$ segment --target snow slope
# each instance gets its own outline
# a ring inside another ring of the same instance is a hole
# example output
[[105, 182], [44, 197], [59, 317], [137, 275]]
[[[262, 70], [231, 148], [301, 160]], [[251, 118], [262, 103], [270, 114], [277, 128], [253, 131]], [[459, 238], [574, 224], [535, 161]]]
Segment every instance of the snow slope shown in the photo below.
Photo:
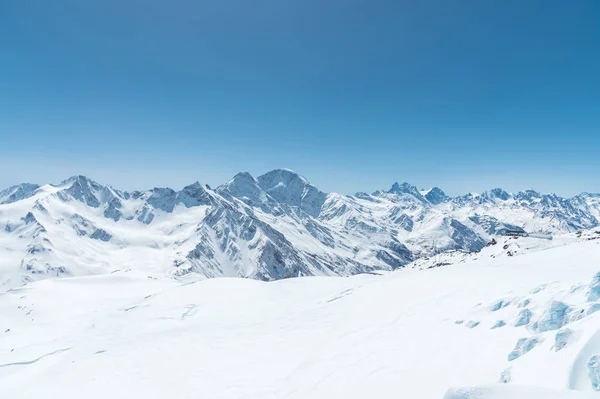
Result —
[[[43, 280], [0, 294], [0, 397], [21, 398], [211, 398], [425, 398], [445, 399], [504, 398], [587, 398], [600, 384], [600, 297], [600, 240], [574, 240], [501, 257], [503, 246], [489, 246], [476, 258], [466, 258], [454, 264], [422, 270], [410, 268], [380, 275], [365, 274], [348, 277], [306, 277], [267, 282], [246, 279], [220, 278], [192, 282], [187, 276], [168, 278], [162, 273], [120, 271], [105, 275]], [[517, 240], [523, 249], [528, 241]]]

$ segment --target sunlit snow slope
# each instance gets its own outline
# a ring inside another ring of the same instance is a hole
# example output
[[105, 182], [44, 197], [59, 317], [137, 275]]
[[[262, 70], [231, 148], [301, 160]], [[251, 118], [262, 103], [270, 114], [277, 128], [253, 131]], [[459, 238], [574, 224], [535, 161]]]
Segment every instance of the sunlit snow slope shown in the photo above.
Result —
[[[476, 399], [517, 398], [584, 398], [600, 386], [600, 311], [600, 240], [589, 239], [521, 252], [518, 256], [500, 255], [505, 245], [486, 247], [476, 258], [465, 258], [451, 265], [422, 270], [406, 269], [386, 274], [345, 277], [305, 277], [266, 283], [248, 279], [217, 278], [185, 284], [160, 274], [121, 271], [106, 275], [44, 280], [11, 290], [0, 296], [0, 398], [173, 398], [291, 398], [395, 398]], [[528, 246], [529, 239], [519, 239], [520, 249]]]

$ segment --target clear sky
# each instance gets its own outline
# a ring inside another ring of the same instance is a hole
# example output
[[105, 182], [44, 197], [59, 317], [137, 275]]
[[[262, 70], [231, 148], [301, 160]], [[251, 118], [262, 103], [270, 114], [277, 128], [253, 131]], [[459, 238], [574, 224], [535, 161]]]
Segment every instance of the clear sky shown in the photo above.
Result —
[[167, 185], [177, 189], [196, 180], [216, 186], [242, 170], [257, 175], [279, 167], [295, 169], [323, 190], [349, 193], [389, 187], [394, 181], [408, 181], [422, 188], [438, 185], [452, 195], [500, 186], [510, 191], [529, 188], [569, 195], [583, 191], [600, 192], [600, 0], [421, 0], [328, 0], [1, 0], [0, 5], [0, 187], [22, 182], [56, 182], [78, 173], [123, 189], [141, 189]]

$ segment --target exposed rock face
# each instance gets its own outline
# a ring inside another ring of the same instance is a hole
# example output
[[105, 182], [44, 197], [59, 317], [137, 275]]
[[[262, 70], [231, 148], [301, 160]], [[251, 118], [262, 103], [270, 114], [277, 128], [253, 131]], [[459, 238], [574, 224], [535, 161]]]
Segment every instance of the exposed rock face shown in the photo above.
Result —
[[0, 204], [8, 204], [29, 198], [34, 195], [36, 191], [40, 186], [36, 184], [25, 183], [18, 185], [12, 186], [4, 190], [0, 191]]
[[314, 217], [319, 216], [321, 208], [326, 199], [327, 195], [319, 190], [308, 182], [305, 178], [292, 171], [284, 169], [277, 169], [258, 177], [258, 185], [273, 198], [281, 203], [300, 208], [308, 214]]

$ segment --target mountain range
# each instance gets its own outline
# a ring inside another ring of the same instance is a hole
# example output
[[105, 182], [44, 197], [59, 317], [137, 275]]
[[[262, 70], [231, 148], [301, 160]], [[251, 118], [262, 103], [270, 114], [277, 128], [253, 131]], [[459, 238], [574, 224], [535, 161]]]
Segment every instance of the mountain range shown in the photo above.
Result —
[[593, 228], [600, 224], [600, 195], [586, 193], [570, 198], [528, 190], [514, 194], [497, 188], [482, 193], [451, 197], [436, 187], [424, 191], [408, 183], [395, 183], [387, 190], [349, 195], [322, 192], [305, 178], [291, 170], [277, 169], [256, 178], [246, 172], [239, 173], [226, 183], [214, 189], [196, 182], [178, 191], [168, 188], [155, 188], [145, 191], [126, 192], [96, 182], [84, 176], [74, 176], [58, 184], [22, 184], [0, 191], [0, 276], [0, 286], [5, 289], [47, 277], [99, 274], [128, 269], [171, 274], [178, 277], [195, 276], [207, 277], [236, 276], [268, 281], [299, 276], [322, 275], [349, 275], [401, 268], [420, 258], [450, 250], [474, 252], [485, 247], [498, 230], [503, 228], [524, 229], [528, 232], [558, 234]]

